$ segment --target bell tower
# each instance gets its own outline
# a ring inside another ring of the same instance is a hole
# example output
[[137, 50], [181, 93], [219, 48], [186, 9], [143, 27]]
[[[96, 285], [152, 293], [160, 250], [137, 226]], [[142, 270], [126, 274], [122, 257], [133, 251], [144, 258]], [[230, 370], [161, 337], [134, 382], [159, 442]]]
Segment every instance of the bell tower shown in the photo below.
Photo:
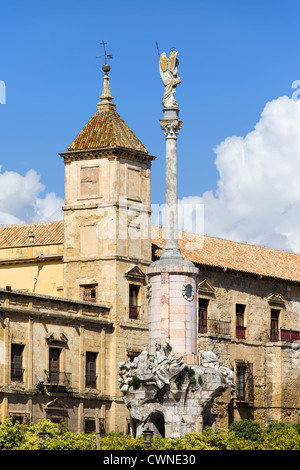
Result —
[[[109, 372], [104, 389], [101, 393], [115, 397], [119, 395], [117, 363], [133, 351], [140, 351], [148, 341], [148, 307], [146, 277], [146, 269], [152, 262], [150, 183], [151, 162], [154, 158], [118, 114], [111, 93], [109, 79], [110, 66], [106, 63], [102, 68], [104, 73], [103, 82], [103, 90], [95, 113], [69, 146], [66, 152], [59, 154], [64, 158], [65, 168], [64, 243], [64, 268], [63, 279], [64, 297], [99, 303], [110, 307], [110, 318], [113, 322], [114, 334], [106, 350], [107, 366]], [[115, 412], [119, 405], [117, 399], [110, 412], [111, 422], [111, 429], [117, 429], [121, 411]]]
[[[155, 158], [149, 155], [147, 150], [119, 115], [110, 90], [109, 78], [110, 66], [106, 63], [102, 68], [104, 73], [102, 94], [95, 113], [70, 145], [65, 153], [59, 154], [64, 158], [65, 166], [64, 242], [64, 297], [103, 303], [111, 306], [111, 318], [125, 321], [129, 320], [129, 285], [130, 270], [135, 267], [140, 270], [140, 278], [135, 277], [135, 285], [140, 285], [145, 269], [151, 262], [151, 227], [150, 182], [151, 161]], [[139, 308], [138, 315], [140, 320], [143, 314], [142, 307], [143, 289], [135, 289], [139, 299], [134, 301]]]

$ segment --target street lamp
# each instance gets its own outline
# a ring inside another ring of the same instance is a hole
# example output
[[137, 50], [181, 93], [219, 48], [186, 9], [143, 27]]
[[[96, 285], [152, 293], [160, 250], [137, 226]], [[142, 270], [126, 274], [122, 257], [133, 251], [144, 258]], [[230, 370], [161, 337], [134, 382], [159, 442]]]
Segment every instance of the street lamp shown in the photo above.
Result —
[[39, 438], [42, 444], [43, 449], [45, 446], [45, 442], [46, 438], [50, 435], [49, 432], [46, 431], [44, 427], [43, 430], [38, 433]]
[[147, 428], [143, 430], [143, 435], [144, 443], [148, 446], [150, 447], [152, 445], [153, 437], [154, 432], [147, 425]]

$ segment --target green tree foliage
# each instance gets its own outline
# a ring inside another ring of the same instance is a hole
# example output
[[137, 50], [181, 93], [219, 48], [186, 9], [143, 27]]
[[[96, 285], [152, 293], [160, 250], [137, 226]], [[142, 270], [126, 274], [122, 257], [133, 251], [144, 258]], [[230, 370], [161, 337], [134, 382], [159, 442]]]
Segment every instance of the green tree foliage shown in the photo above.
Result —
[[[249, 420], [242, 420], [235, 423], [227, 430], [207, 428], [201, 433], [191, 433], [179, 438], [169, 439], [156, 436], [153, 440], [152, 450], [300, 450], [300, 423], [289, 425], [276, 422], [270, 423], [266, 430], [261, 430], [256, 422]], [[60, 427], [48, 420], [41, 420], [38, 424], [22, 425], [18, 423], [13, 424], [11, 419], [6, 418], [0, 426], [0, 450], [96, 450], [96, 438], [95, 433], [71, 433], [66, 426]], [[101, 438], [101, 450], [147, 450], [141, 435], [136, 439], [131, 436], [125, 436], [121, 434], [110, 433]], [[46, 439], [42, 441], [39, 436], [40, 431], [48, 432]]]
[[13, 424], [11, 419], [6, 418], [3, 423], [0, 427], [0, 450], [14, 450], [19, 448], [23, 441], [24, 437], [20, 423]]
[[294, 423], [291, 425], [293, 429], [295, 429], [298, 433], [299, 435], [300, 433], [300, 421], [296, 422], [298, 423]]
[[261, 434], [262, 432], [258, 424], [254, 421], [246, 419], [244, 419], [235, 422], [231, 424], [229, 429], [230, 431], [234, 431], [236, 436], [249, 440], [255, 441], [260, 440], [262, 436]]
[[274, 421], [270, 422], [265, 431], [269, 433], [275, 430], [284, 430], [288, 428], [289, 426], [288, 424], [278, 421]]

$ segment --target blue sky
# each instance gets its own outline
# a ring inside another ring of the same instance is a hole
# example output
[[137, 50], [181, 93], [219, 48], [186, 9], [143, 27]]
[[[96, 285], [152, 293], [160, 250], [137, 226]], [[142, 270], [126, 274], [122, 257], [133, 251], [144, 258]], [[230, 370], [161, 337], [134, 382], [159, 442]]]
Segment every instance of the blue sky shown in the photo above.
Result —
[[80, 1], [68, 1], [2, 0], [0, 7], [1, 26], [0, 33], [1, 56], [0, 79], [6, 84], [6, 105], [0, 104], [0, 163], [2, 172], [16, 172], [24, 176], [31, 168], [35, 170], [44, 186], [39, 196], [51, 192], [62, 198], [64, 194], [64, 174], [63, 161], [57, 154], [64, 151], [95, 111], [102, 87], [103, 39], [107, 42], [107, 53], [112, 54], [110, 80], [111, 88], [119, 113], [152, 154], [158, 157], [152, 168], [152, 203], [164, 203], [164, 163], [165, 141], [159, 123], [161, 117], [163, 88], [158, 69], [158, 58], [155, 41], [158, 41], [160, 52], [169, 52], [172, 47], [179, 51], [179, 72], [182, 83], [178, 87], [175, 97], [179, 105], [183, 126], [178, 139], [178, 195], [180, 199], [187, 197], [201, 197], [205, 192], [216, 191], [221, 173], [215, 164], [216, 154], [213, 149], [230, 136], [245, 136], [255, 128], [267, 103], [283, 96], [292, 97], [292, 82], [300, 78], [300, 2], [292, 0], [283, 1], [273, 0], [193, 0], [166, 2], [154, 0], [150, 2], [111, 0], [107, 2], [90, 0]]

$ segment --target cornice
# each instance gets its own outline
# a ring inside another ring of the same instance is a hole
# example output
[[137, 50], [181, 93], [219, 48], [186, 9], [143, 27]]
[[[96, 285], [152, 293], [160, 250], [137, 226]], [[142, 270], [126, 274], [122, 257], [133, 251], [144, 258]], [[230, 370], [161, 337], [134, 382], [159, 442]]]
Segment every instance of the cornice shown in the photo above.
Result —
[[150, 164], [152, 160], [156, 160], [156, 157], [144, 152], [132, 149], [115, 146], [116, 147], [106, 147], [99, 149], [76, 150], [64, 152], [59, 154], [63, 159], [64, 157], [65, 164], [75, 161], [97, 159], [105, 158], [114, 159], [118, 159], [122, 158], [133, 161]]
[[[48, 255], [42, 256], [28, 257], [10, 258], [0, 259], [0, 265], [21, 264], [28, 263], [32, 264], [33, 263], [44, 263], [57, 262], [62, 261], [63, 257], [63, 255], [56, 254], [54, 255]], [[62, 242], [61, 245], [63, 245]]]

